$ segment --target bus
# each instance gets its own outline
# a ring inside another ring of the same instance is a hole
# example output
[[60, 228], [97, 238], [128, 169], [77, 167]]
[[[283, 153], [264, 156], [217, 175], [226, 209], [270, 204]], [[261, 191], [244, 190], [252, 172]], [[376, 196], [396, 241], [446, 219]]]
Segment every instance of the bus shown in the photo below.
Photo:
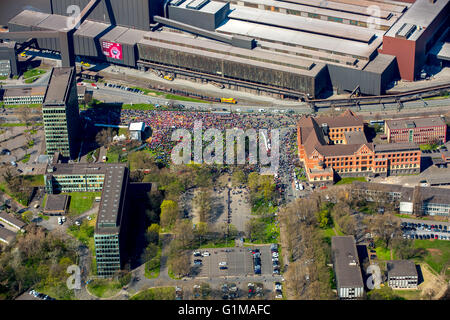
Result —
[[238, 102], [233, 98], [221, 98], [221, 102], [224, 103], [228, 103], [235, 104]]

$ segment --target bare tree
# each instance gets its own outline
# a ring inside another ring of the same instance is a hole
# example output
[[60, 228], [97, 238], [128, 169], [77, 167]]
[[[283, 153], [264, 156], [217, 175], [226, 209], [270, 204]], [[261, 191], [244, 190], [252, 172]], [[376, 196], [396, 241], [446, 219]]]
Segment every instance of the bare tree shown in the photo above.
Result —
[[98, 145], [107, 147], [108, 145], [112, 143], [113, 139], [114, 132], [112, 128], [106, 128], [97, 133], [96, 137], [96, 141]]
[[25, 126], [28, 128], [31, 123], [31, 115], [30, 110], [29, 108], [21, 107], [22, 108], [18, 108], [17, 111], [16, 111], [19, 118], [24, 124], [25, 122]]

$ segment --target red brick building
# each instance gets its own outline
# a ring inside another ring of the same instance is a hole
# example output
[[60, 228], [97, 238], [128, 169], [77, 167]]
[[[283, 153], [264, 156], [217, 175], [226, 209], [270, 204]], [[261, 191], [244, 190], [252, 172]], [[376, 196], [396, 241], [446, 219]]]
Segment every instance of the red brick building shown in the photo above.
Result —
[[314, 117], [305, 116], [300, 119], [297, 126], [297, 137], [299, 158], [303, 162], [309, 182], [333, 182], [337, 176], [346, 177], [406, 174], [420, 172], [420, 150], [415, 143], [387, 144], [375, 145], [367, 141], [364, 132], [364, 120], [348, 110], [338, 117]]
[[404, 119], [387, 120], [385, 123], [385, 133], [389, 142], [394, 143], [413, 142], [417, 144], [425, 144], [435, 142], [446, 143], [447, 124], [439, 117], [426, 117], [428, 118]]

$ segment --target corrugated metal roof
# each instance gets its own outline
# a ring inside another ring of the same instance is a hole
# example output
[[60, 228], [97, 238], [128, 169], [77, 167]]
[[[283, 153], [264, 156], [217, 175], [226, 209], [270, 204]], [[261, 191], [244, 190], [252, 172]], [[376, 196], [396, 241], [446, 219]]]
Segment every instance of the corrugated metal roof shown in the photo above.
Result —
[[25, 26], [35, 26], [50, 16], [50, 14], [44, 13], [28, 10], [24, 10], [17, 15], [9, 21], [9, 23], [14, 24]]
[[270, 41], [297, 45], [302, 47], [323, 50], [327, 52], [340, 53], [349, 56], [356, 56], [364, 59], [368, 59], [382, 42], [382, 37], [378, 38], [369, 45], [361, 42], [343, 39], [340, 39], [318, 34], [314, 34], [305, 32], [285, 29], [276, 27], [261, 25], [254, 23], [231, 19], [219, 27], [216, 31], [221, 32], [244, 35], [254, 38]]
[[[203, 50], [207, 54], [217, 53], [218, 54], [230, 54], [239, 55], [243, 58], [248, 57], [248, 59], [258, 59], [271, 60], [274, 64], [281, 62], [291, 64], [305, 70], [309, 70], [313, 68], [315, 63], [312, 61], [306, 60], [293, 56], [283, 55], [258, 48], [251, 50], [234, 47], [230, 45], [202, 38], [196, 38], [189, 36], [181, 35], [177, 33], [169, 32], [148, 32], [144, 37], [148, 39], [159, 39], [165, 42], [172, 42], [172, 44], [189, 47], [194, 46], [196, 50]], [[208, 48], [218, 52], [207, 51]], [[140, 42], [145, 42], [145, 40]]]
[[[256, 6], [260, 5], [278, 8], [311, 14], [319, 15], [327, 17], [331, 17], [340, 19], [344, 19], [363, 22], [367, 22], [367, 15], [338, 11], [330, 9], [325, 8], [313, 7], [311, 6], [271, 0], [240, 0], [239, 3], [244, 2], [251, 3]], [[377, 20], [381, 26], [385, 26], [389, 27], [393, 25], [396, 20], [395, 16], [399, 15], [396, 13], [392, 19], [386, 20], [381, 18]], [[232, 3], [238, 3], [237, 0], [231, 0]], [[231, 6], [233, 9], [237, 8], [235, 4]]]
[[[236, 7], [238, 8], [229, 14], [229, 18], [270, 25], [302, 31], [309, 32], [347, 39], [359, 41], [367, 43], [375, 36], [376, 32], [372, 29], [339, 23], [293, 15], [289, 15], [269, 11], [243, 7]], [[377, 32], [381, 35], [384, 33], [379, 31]]]
[[437, 0], [433, 3], [428, 0], [416, 0], [414, 4], [403, 14], [386, 34], [385, 36], [394, 37], [400, 28], [402, 28], [404, 24], [409, 24], [416, 25], [418, 28], [410, 35], [409, 40], [416, 40], [422, 35], [424, 31], [445, 8], [448, 11], [449, 0]]

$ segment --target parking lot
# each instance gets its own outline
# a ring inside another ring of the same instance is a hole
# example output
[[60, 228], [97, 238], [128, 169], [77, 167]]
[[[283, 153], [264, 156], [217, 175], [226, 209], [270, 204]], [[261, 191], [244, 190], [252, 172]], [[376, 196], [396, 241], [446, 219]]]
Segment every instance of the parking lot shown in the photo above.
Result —
[[[272, 263], [272, 256], [269, 245], [253, 247], [234, 248], [208, 249], [199, 250], [201, 253], [208, 252], [210, 256], [197, 256], [191, 255], [191, 261], [194, 268], [196, 277], [205, 277], [210, 278], [234, 276], [254, 276], [253, 261], [251, 250], [257, 248], [261, 251], [261, 275], [272, 275], [273, 270]], [[197, 264], [194, 264], [194, 260], [201, 260], [201, 265]], [[226, 268], [220, 269], [220, 263]]]
[[403, 237], [409, 239], [425, 239], [446, 240], [450, 240], [450, 223], [446, 223], [444, 222], [427, 220], [422, 221], [410, 219], [402, 219], [402, 227]]

